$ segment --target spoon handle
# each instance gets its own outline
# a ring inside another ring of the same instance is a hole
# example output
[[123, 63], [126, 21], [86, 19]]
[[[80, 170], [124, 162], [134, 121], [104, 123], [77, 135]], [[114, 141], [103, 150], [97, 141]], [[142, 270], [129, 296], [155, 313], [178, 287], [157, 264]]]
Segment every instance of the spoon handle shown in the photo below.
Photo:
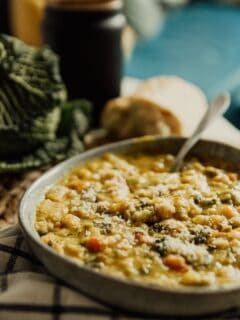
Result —
[[231, 99], [229, 93], [225, 93], [218, 96], [217, 96], [207, 109], [202, 119], [190, 138], [186, 140], [186, 141], [183, 145], [178, 153], [174, 162], [170, 169], [170, 172], [174, 172], [179, 171], [181, 167], [184, 159], [187, 154], [191, 148], [195, 145], [200, 138], [203, 132], [207, 127], [209, 124], [213, 122], [216, 118], [225, 113], [225, 112], [228, 108], [230, 104]]

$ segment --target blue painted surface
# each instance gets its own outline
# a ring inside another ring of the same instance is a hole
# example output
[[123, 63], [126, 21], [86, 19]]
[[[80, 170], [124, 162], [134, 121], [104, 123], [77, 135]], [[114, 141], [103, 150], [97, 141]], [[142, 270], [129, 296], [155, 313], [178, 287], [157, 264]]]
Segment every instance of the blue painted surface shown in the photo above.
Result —
[[211, 98], [222, 90], [231, 90], [233, 102], [231, 108], [225, 116], [240, 128], [240, 8], [210, 4], [197, 4], [172, 12], [168, 17], [163, 30], [156, 38], [138, 44], [131, 61], [126, 66], [126, 75], [135, 77], [144, 78], [156, 75], [163, 74], [176, 74], [199, 85], [206, 93], [209, 98]]

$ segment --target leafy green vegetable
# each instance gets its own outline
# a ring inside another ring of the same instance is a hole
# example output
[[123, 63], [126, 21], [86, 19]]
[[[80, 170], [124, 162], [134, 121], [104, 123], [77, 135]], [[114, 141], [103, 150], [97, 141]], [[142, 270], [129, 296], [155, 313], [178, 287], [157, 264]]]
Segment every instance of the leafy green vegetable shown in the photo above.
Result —
[[49, 49], [45, 48], [39, 49], [27, 46], [21, 41], [12, 37], [4, 35], [0, 35], [0, 158], [6, 158], [24, 154], [47, 140], [54, 140], [56, 136], [55, 134], [60, 118], [60, 109], [55, 107], [66, 100], [66, 90], [59, 73], [59, 65], [57, 56]]
[[15, 172], [59, 161], [83, 151], [84, 147], [82, 141], [83, 135], [88, 129], [91, 110], [91, 103], [85, 100], [78, 100], [70, 102], [66, 102], [67, 92], [59, 72], [59, 65], [57, 56], [49, 49], [45, 48], [39, 49], [28, 46], [19, 40], [5, 35], [0, 35], [0, 173], [11, 172]]
[[0, 161], [0, 173], [12, 172], [16, 172], [32, 168], [35, 168], [43, 165], [60, 161], [72, 156], [76, 155], [84, 150], [84, 146], [82, 142], [82, 138], [89, 127], [89, 120], [92, 107], [91, 103], [86, 100], [77, 100], [65, 103], [60, 106], [60, 121], [58, 130], [56, 134], [56, 139], [53, 141], [47, 141], [41, 146], [37, 148], [29, 154], [11, 161]]

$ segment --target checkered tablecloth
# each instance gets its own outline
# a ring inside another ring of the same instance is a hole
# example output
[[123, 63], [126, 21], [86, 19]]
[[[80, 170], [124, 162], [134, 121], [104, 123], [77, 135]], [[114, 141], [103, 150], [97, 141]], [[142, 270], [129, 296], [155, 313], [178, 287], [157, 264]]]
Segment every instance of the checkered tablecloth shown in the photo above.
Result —
[[43, 267], [29, 252], [24, 239], [18, 227], [12, 227], [4, 231], [0, 232], [0, 320], [74, 320], [121, 319], [127, 319], [126, 317], [118, 315], [118, 313], [91, 300], [76, 291], [69, 288], [57, 280], [47, 274]]

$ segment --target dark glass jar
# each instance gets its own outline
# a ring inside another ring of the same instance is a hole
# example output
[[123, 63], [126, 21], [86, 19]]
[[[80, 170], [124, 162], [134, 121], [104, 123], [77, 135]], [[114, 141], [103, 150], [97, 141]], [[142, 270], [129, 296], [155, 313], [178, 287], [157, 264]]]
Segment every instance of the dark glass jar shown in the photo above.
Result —
[[44, 42], [50, 46], [60, 57], [62, 75], [68, 89], [70, 99], [81, 98], [87, 98], [94, 102], [94, 114], [95, 124], [97, 124], [101, 110], [107, 100], [114, 97], [119, 96], [122, 74], [122, 57], [121, 38], [122, 32], [125, 22], [125, 18], [122, 12], [122, 2], [114, 0], [77, 0], [63, 1], [53, 0], [48, 2], [43, 25]]
[[0, 0], [0, 33], [10, 33], [10, 20], [9, 15], [10, 1], [12, 0]]

